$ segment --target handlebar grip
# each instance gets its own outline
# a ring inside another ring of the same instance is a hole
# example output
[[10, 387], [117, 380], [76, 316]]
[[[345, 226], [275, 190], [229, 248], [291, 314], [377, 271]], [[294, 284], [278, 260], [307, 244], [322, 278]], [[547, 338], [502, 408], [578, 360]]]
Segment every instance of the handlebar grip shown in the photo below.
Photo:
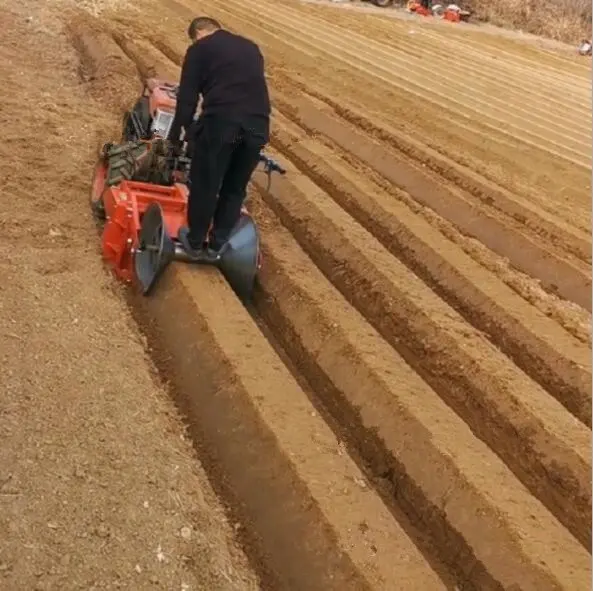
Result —
[[260, 161], [264, 163], [265, 167], [268, 172], [277, 172], [282, 175], [286, 174], [286, 170], [277, 162], [271, 158], [263, 154], [260, 154]]

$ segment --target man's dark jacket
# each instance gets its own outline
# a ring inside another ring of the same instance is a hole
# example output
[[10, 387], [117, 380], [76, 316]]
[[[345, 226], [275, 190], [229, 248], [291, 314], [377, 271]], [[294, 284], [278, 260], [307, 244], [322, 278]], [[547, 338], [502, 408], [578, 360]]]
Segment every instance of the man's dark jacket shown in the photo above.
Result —
[[237, 124], [246, 130], [262, 138], [263, 143], [267, 143], [269, 131], [270, 101], [264, 70], [264, 59], [257, 45], [244, 37], [223, 30], [219, 30], [193, 44], [187, 50], [182, 68], [175, 118], [168, 139], [178, 142], [182, 127], [188, 130], [192, 124], [200, 93], [203, 98], [200, 120], [211, 117]]

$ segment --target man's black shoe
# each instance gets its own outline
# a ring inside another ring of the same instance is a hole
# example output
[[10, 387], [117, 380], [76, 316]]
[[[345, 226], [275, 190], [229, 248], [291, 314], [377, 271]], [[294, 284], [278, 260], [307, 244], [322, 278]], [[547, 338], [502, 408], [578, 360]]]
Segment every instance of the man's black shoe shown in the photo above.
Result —
[[196, 247], [192, 245], [189, 239], [189, 228], [185, 227], [181, 227], [178, 234], [178, 239], [189, 258], [194, 262], [198, 262], [214, 264], [220, 259], [221, 255], [220, 253], [204, 247], [205, 246]]
[[228, 242], [223, 243], [222, 245], [218, 243], [211, 241], [208, 245], [208, 250], [209, 250], [214, 253], [217, 253], [219, 257], [220, 257], [225, 253], [229, 246]]

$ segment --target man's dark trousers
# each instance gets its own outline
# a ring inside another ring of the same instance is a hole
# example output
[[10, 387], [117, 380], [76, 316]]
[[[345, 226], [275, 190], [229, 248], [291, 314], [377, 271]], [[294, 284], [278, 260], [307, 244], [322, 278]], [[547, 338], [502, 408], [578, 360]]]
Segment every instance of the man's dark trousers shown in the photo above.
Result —
[[212, 220], [213, 227], [210, 237], [210, 248], [217, 250], [223, 246], [239, 219], [242, 206], [246, 196], [246, 187], [259, 161], [259, 154], [267, 140], [267, 121], [252, 123], [239, 122], [216, 116], [206, 116], [197, 125], [193, 143], [190, 176], [191, 183], [188, 206], [189, 241], [192, 247], [197, 249], [201, 248], [208, 235], [209, 226]]

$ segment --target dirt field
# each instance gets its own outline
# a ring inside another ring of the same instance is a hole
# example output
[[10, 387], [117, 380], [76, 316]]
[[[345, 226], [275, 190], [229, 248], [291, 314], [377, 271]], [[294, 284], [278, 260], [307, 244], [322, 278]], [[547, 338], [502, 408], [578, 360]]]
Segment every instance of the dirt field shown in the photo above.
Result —
[[[256, 589], [318, 591], [474, 590], [585, 591], [591, 580], [591, 88], [589, 67], [571, 57], [509, 38], [285, 0], [158, 0], [73, 3], [0, 2], [3, 24], [0, 71], [5, 81], [0, 118], [5, 132], [0, 151], [4, 165], [0, 247], [3, 253], [0, 292], [0, 589]], [[171, 266], [155, 296], [141, 302], [128, 298], [100, 264], [97, 233], [88, 208], [89, 180], [97, 146], [117, 137], [121, 116], [149, 74], [176, 78], [186, 46], [185, 29], [197, 11], [219, 18], [226, 27], [255, 38], [265, 53], [275, 108], [270, 153], [285, 164], [289, 172], [266, 192], [266, 179], [257, 173], [248, 205], [260, 227], [264, 260], [253, 309], [244, 309], [217, 271]]]

